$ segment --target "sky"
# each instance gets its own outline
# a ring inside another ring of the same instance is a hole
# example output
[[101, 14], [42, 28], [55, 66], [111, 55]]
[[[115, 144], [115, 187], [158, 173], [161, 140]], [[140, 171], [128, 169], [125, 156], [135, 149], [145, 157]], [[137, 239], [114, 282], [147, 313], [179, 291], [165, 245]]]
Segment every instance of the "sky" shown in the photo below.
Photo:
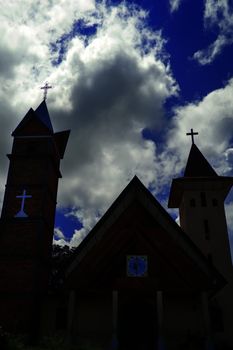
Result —
[[[3, 132], [0, 141], [0, 196], [2, 201], [8, 166], [6, 154], [10, 152], [12, 141], [10, 134], [31, 107], [35, 109], [43, 99], [43, 93], [40, 87], [47, 81], [54, 87], [48, 91], [47, 104], [55, 131], [71, 129], [71, 134], [61, 166], [63, 177], [59, 182], [58, 201], [54, 240], [56, 244], [77, 246], [130, 181], [136, 175], [161, 203], [166, 209], [171, 180], [181, 175], [186, 163], [192, 140], [185, 135], [192, 128], [200, 133], [194, 141], [219, 175], [232, 176], [233, 154], [233, 0], [137, 0], [133, 1], [55, 0], [46, 1], [18, 0], [0, 1], [1, 8], [0, 19], [0, 77], [1, 81], [0, 98], [0, 126]], [[233, 193], [227, 197], [226, 208], [231, 243], [233, 248]], [[177, 211], [169, 211], [174, 218], [178, 215]]]

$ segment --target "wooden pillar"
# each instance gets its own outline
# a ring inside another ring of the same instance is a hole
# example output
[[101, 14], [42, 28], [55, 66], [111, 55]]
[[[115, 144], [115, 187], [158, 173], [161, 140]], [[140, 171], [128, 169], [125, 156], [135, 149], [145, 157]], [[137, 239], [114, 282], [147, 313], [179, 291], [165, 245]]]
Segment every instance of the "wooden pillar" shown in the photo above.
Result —
[[163, 328], [164, 318], [163, 299], [163, 292], [161, 291], [157, 291], [156, 293], [156, 297], [157, 315], [157, 350], [163, 350], [165, 349], [164, 340]]
[[113, 326], [112, 340], [111, 349], [113, 350], [117, 350], [118, 348], [118, 338], [117, 333], [118, 309], [118, 291], [114, 290], [112, 293], [112, 328]]
[[208, 297], [206, 292], [203, 292], [201, 296], [202, 300], [203, 319], [204, 321], [205, 339], [205, 349], [208, 350], [213, 350], [214, 348], [214, 346], [211, 331], [210, 319], [209, 312]]
[[68, 321], [67, 319], [68, 327], [68, 339], [67, 339], [70, 344], [72, 341], [73, 334], [74, 318], [75, 312], [76, 298], [76, 294], [75, 290], [71, 290], [69, 295], [68, 312]]

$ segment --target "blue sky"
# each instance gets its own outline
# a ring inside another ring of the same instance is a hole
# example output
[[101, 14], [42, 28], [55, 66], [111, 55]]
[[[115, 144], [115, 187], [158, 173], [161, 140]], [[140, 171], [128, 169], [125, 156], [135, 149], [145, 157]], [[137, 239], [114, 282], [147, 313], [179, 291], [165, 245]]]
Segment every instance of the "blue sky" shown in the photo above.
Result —
[[[0, 31], [2, 35], [0, 46], [1, 112], [1, 126], [6, 131], [0, 142], [2, 153], [0, 157], [2, 172], [0, 176], [2, 197], [5, 183], [8, 164], [5, 155], [10, 150], [11, 142], [9, 135], [30, 107], [37, 108], [42, 98], [40, 87], [47, 80], [54, 88], [48, 91], [47, 103], [55, 131], [71, 129], [71, 135], [61, 167], [63, 175], [59, 185], [55, 238], [58, 244], [78, 245], [132, 178], [136, 174], [166, 208], [169, 189], [172, 178], [181, 175], [186, 162], [191, 142], [186, 134], [192, 127], [200, 133], [195, 142], [220, 175], [232, 175], [233, 149], [232, 145], [233, 115], [233, 49], [233, 5], [231, 0], [165, 0], [125, 1], [63, 0], [36, 2], [29, 0], [7, 2], [2, 4], [0, 19]], [[233, 224], [232, 200], [230, 196], [226, 205], [229, 227]], [[178, 213], [172, 212], [174, 218]]]
[[[187, 104], [191, 102], [199, 101], [214, 90], [222, 88], [232, 76], [232, 71], [233, 51], [231, 45], [227, 45], [217, 56], [217, 57], [207, 64], [202, 64], [194, 58], [195, 52], [205, 48], [215, 41], [219, 34], [219, 30], [217, 22], [207, 28], [204, 16], [204, 10], [205, 2], [202, 0], [177, 2], [177, 8], [172, 11], [172, 2], [166, 1], [148, 0], [146, 1], [126, 1], [124, 5], [131, 4], [136, 5], [147, 11], [148, 15], [145, 22], [152, 30], [161, 31], [165, 41], [164, 48], [164, 61], [168, 62], [171, 68], [172, 73], [179, 87], [179, 92], [176, 96], [172, 96], [165, 101], [164, 106], [164, 112], [168, 118], [172, 119], [174, 106]], [[57, 226], [66, 230], [68, 237], [72, 236], [76, 224], [76, 219], [70, 220], [70, 217], [64, 219], [64, 214], [58, 211], [56, 222]], [[166, 132], [162, 133], [161, 129], [156, 130], [148, 128], [145, 128], [142, 133], [144, 138], [154, 140], [162, 149]], [[87, 28], [83, 22], [79, 22], [72, 29], [72, 35], [81, 34], [88, 36], [95, 35], [97, 29], [96, 25]], [[170, 186], [166, 186], [157, 194], [157, 198], [166, 201]], [[113, 1], [108, 2], [109, 6], [118, 6], [122, 1]]]

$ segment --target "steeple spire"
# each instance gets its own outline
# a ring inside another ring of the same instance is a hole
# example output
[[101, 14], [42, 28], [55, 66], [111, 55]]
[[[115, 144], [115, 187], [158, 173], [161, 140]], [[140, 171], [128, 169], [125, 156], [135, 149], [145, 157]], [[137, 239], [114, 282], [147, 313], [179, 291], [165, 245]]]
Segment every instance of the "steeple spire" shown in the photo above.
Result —
[[217, 174], [203, 155], [197, 146], [195, 145], [194, 138], [195, 135], [198, 135], [198, 132], [194, 132], [192, 128], [191, 128], [190, 132], [185, 134], [188, 136], [191, 136], [192, 144], [188, 158], [186, 166], [184, 173], [184, 177], [214, 177], [218, 176]]
[[47, 101], [43, 100], [40, 105], [39, 105], [35, 111], [35, 112], [37, 116], [40, 120], [49, 130], [53, 132], [53, 129], [49, 114], [47, 107], [46, 102]]
[[184, 173], [183, 177], [173, 179], [170, 191], [168, 206], [170, 208], [176, 208], [180, 206], [182, 201], [182, 197], [185, 192], [187, 192], [187, 188], [194, 186], [197, 191], [197, 189], [194, 184], [205, 184], [212, 183], [212, 187], [218, 186], [217, 183], [222, 183], [221, 192], [222, 190], [222, 199], [226, 197], [233, 184], [233, 177], [219, 176], [212, 167], [196, 145], [193, 143], [191, 147]]
[[[45, 100], [43, 100], [36, 110], [30, 109], [23, 119], [18, 125], [14, 131], [13, 130], [12, 136], [16, 136], [19, 134], [23, 134], [28, 131], [31, 134], [38, 129], [38, 125], [39, 123], [41, 127], [42, 128], [39, 128], [41, 134], [42, 131], [47, 134], [53, 134], [53, 129], [48, 110], [46, 104]], [[37, 126], [33, 126], [33, 124], [36, 124]]]
[[216, 177], [218, 176], [214, 169], [211, 166], [204, 156], [195, 144], [193, 143], [189, 154], [188, 159], [184, 173], [184, 177]]

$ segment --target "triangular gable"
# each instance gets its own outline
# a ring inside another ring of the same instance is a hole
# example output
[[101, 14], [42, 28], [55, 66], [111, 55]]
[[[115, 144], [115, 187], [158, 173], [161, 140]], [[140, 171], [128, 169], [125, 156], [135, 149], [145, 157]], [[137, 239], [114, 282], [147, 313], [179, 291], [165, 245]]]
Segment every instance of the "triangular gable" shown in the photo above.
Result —
[[195, 144], [192, 144], [192, 145], [188, 158], [187, 164], [184, 173], [184, 177], [215, 177], [219, 176], [217, 174], [206, 159], [198, 148]]
[[[109, 209], [76, 250], [75, 258], [67, 270], [66, 279], [67, 285], [74, 288], [81, 288], [88, 285], [91, 279], [96, 281], [98, 286], [105, 282], [114, 283], [117, 278], [119, 283], [125, 283], [126, 279], [122, 278], [122, 270], [125, 276], [125, 254], [149, 254], [151, 267], [150, 278], [142, 279], [131, 279], [131, 283], [149, 283], [154, 289], [157, 282], [160, 289], [165, 286], [167, 280], [174, 284], [173, 277], [179, 278], [178, 288], [183, 286], [182, 281], [186, 280], [186, 286], [193, 288], [213, 289], [221, 287], [224, 283], [224, 279], [209, 263], [199, 250], [139, 180], [135, 176]], [[159, 260], [160, 269], [156, 271]], [[156, 281], [158, 275], [160, 282]], [[112, 276], [115, 280], [110, 281]], [[163, 286], [160, 285], [163, 279]]]
[[44, 135], [52, 135], [53, 131], [51, 127], [51, 122], [49, 118], [48, 112], [48, 110], [46, 115], [46, 112], [47, 108], [44, 103], [40, 105], [36, 111], [34, 111], [31, 107], [30, 109], [22, 120], [18, 125], [14, 131], [13, 130], [12, 136], [23, 136]]

